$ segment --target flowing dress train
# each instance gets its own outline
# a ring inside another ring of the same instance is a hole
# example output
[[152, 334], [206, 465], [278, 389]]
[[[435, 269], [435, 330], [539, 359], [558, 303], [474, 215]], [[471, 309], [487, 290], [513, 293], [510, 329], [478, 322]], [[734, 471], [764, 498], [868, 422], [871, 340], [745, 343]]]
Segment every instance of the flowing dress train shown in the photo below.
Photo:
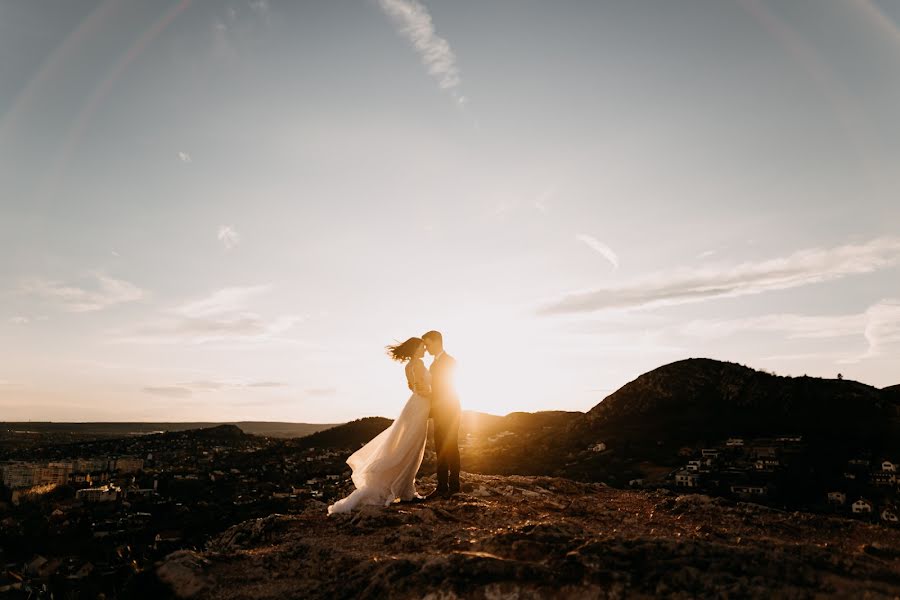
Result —
[[[328, 514], [349, 512], [361, 505], [376, 505], [387, 506], [397, 499], [408, 500], [416, 498], [415, 477], [423, 458], [426, 440], [427, 424], [431, 404], [429, 398], [413, 392], [399, 416], [390, 426], [348, 458], [346, 462], [352, 468], [352, 480], [356, 488], [351, 494], [328, 507]], [[408, 378], [411, 370], [407, 369]]]

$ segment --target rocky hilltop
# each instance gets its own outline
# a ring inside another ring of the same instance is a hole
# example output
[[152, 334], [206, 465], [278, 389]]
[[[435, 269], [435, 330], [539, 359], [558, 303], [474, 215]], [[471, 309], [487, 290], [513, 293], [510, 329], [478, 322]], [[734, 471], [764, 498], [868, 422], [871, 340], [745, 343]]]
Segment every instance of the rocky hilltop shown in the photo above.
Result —
[[205, 599], [278, 598], [332, 599], [343, 598], [544, 598], [701, 597], [756, 598], [789, 597], [896, 598], [900, 593], [900, 531], [843, 518], [777, 511], [757, 505], [663, 491], [625, 491], [594, 483], [580, 483], [558, 478], [464, 474], [464, 493], [452, 499], [422, 504], [396, 504], [386, 508], [368, 507], [351, 515], [326, 516], [324, 504], [311, 504], [300, 514], [276, 515], [236, 525], [214, 539], [204, 552], [179, 551], [168, 556], [141, 580], [135, 595]]

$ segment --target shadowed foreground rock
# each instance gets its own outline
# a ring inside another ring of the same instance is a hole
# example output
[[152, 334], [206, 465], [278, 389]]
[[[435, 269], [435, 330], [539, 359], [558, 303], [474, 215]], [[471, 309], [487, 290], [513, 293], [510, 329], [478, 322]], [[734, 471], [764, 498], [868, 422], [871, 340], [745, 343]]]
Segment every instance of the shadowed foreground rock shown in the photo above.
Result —
[[235, 526], [217, 538], [202, 555], [182, 551], [171, 555], [157, 567], [156, 577], [179, 597], [203, 599], [274, 598], [377, 598], [482, 599], [670, 597], [787, 598], [839, 597], [894, 598], [900, 596], [900, 531], [846, 519], [799, 513], [785, 513], [754, 505], [694, 495], [612, 489], [600, 484], [583, 484], [556, 478], [465, 475], [465, 493], [454, 499], [424, 504], [398, 504], [388, 508], [367, 507], [355, 514], [327, 517], [324, 505], [311, 506], [299, 515], [275, 515]]

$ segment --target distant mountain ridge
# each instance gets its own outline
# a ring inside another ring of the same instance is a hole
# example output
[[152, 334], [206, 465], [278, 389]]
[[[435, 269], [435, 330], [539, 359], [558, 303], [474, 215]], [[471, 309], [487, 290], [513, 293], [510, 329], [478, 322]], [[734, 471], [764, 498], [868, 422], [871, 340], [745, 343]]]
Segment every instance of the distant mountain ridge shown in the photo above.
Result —
[[0, 422], [0, 429], [41, 432], [45, 433], [58, 432], [74, 432], [107, 436], [119, 436], [149, 434], [159, 432], [172, 432], [210, 428], [225, 425], [237, 426], [245, 433], [270, 437], [302, 437], [337, 426], [339, 424], [319, 424], [257, 421], [221, 422], [58, 422], [26, 421], [28, 422]]

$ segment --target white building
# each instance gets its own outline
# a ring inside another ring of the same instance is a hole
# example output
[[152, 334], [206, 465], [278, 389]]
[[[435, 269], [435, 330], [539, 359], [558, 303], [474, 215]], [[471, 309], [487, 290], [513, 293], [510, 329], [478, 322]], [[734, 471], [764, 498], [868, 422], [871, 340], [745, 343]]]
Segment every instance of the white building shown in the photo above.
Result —
[[26, 487], [30, 487], [34, 485], [35, 473], [35, 465], [28, 463], [11, 463], [0, 467], [0, 474], [2, 474], [2, 481], [5, 486], [10, 489]]
[[699, 474], [683, 470], [676, 473], [675, 479], [676, 481], [676, 485], [684, 487], [698, 487], [699, 483]]
[[871, 502], [865, 499], [861, 498], [852, 504], [852, 509], [853, 513], [860, 514], [871, 514], [873, 511], [873, 506]]
[[732, 493], [742, 495], [757, 496], [761, 496], [765, 495], [767, 490], [764, 486], [750, 485], [732, 485], [730, 489]]
[[602, 452], [606, 450], [607, 449], [607, 445], [603, 442], [597, 442], [596, 444], [592, 445], [590, 449], [594, 452]]
[[882, 462], [882, 466], [881, 467], [883, 472], [887, 472], [896, 473], [897, 469], [897, 465], [888, 460]]
[[109, 470], [108, 459], [104, 458], [79, 458], [74, 461], [73, 469], [77, 472], [83, 472], [87, 473], [104, 471]]
[[744, 440], [741, 438], [729, 438], [726, 442], [726, 447], [744, 447]]
[[35, 485], [42, 485], [47, 484], [58, 485], [62, 485], [67, 483], [72, 472], [72, 464], [68, 462], [61, 462], [59, 463], [51, 463], [37, 469], [35, 480]]
[[890, 508], [884, 508], [881, 514], [881, 519], [886, 522], [890, 522], [895, 523], [900, 522], [897, 513], [894, 509]]

